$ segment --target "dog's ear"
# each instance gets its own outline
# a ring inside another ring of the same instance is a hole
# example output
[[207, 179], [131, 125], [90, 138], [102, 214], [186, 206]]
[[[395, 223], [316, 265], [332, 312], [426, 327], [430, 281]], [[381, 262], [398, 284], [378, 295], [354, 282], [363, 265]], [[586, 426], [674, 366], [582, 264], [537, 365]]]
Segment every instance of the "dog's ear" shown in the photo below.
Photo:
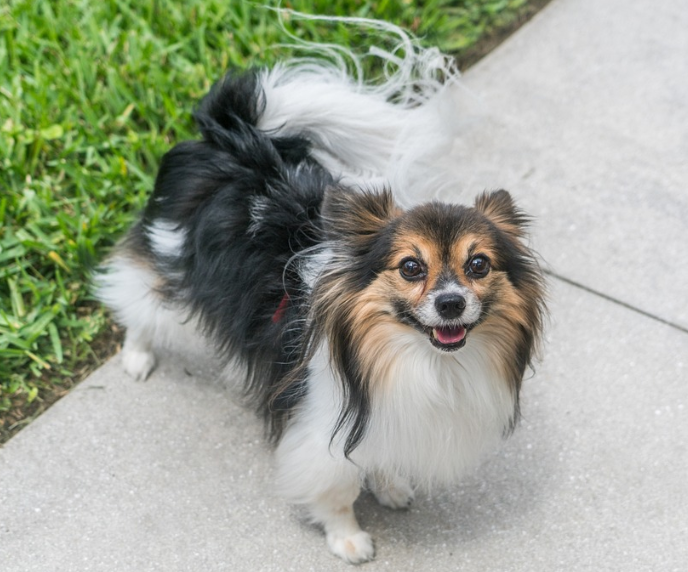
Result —
[[341, 239], [357, 242], [377, 234], [384, 227], [401, 212], [394, 202], [391, 192], [387, 189], [379, 191], [365, 190], [354, 190], [343, 187], [330, 187], [325, 194], [322, 210], [328, 238]]
[[476, 198], [475, 204], [475, 208], [486, 216], [494, 224], [503, 231], [513, 236], [518, 238], [524, 235], [530, 220], [528, 216], [516, 206], [510, 194], [505, 189], [492, 192], [487, 192], [483, 193]]

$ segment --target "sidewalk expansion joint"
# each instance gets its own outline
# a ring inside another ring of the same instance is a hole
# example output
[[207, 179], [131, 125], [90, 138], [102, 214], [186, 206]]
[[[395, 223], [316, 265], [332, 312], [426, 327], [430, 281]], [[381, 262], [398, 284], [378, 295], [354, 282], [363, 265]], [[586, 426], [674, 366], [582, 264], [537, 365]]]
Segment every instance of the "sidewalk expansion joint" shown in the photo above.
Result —
[[601, 298], [665, 325], [677, 330], [688, 335], [688, 328], [674, 322], [669, 321], [622, 301], [571, 279], [565, 277], [547, 269], [542, 269], [546, 275]]

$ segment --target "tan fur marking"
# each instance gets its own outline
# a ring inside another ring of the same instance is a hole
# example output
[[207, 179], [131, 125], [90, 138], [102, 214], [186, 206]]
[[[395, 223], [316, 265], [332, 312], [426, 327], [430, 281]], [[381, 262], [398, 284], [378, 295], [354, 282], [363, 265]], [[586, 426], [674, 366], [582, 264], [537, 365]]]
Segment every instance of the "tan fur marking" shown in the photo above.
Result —
[[439, 249], [435, 243], [420, 235], [409, 234], [398, 238], [394, 244], [391, 251], [395, 252], [394, 259], [394, 265], [397, 269], [403, 260], [408, 257], [416, 258], [420, 252], [421, 262], [425, 264], [427, 269], [428, 274], [425, 280], [418, 282], [410, 282], [402, 278], [397, 271], [395, 278], [396, 288], [406, 291], [415, 290], [417, 293], [417, 297], [414, 301], [415, 304], [419, 303], [425, 293], [433, 288], [440, 273], [441, 257]]
[[501, 193], [495, 194], [484, 193], [477, 198], [475, 203], [476, 209], [480, 211], [496, 225], [506, 232], [516, 237], [523, 237], [523, 229], [512, 221], [513, 217], [517, 209], [514, 205], [510, 195]]
[[365, 339], [364, 343], [358, 344], [360, 351], [359, 358], [365, 371], [365, 379], [372, 385], [390, 377], [388, 369], [391, 365], [384, 358], [389, 356], [386, 347], [394, 330], [407, 327], [400, 324], [393, 315], [393, 310], [389, 302], [389, 292], [394, 286], [389, 276], [383, 275], [373, 282], [360, 297], [353, 306], [352, 311], [354, 318], [352, 333], [359, 340]]
[[452, 249], [451, 266], [453, 271], [462, 283], [474, 287], [474, 289], [479, 296], [487, 289], [485, 281], [491, 276], [489, 275], [483, 279], [477, 280], [469, 280], [465, 273], [465, 267], [471, 255], [483, 254], [491, 260], [495, 260], [494, 246], [491, 241], [484, 237], [474, 234], [467, 234], [454, 244]]

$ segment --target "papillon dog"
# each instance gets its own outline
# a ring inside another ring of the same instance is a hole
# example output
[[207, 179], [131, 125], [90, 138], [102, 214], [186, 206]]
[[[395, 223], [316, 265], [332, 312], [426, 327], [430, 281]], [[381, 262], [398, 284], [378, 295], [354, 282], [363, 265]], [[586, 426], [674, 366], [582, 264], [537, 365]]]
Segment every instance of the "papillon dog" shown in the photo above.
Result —
[[179, 143], [163, 157], [153, 192], [141, 217], [104, 265], [97, 278], [99, 295], [127, 330], [121, 357], [124, 369], [136, 379], [145, 379], [156, 365], [155, 349], [190, 334], [208, 341], [219, 355], [243, 366], [244, 389], [265, 420], [276, 449], [276, 483], [286, 500], [306, 506], [314, 521], [323, 525], [330, 550], [346, 561], [359, 564], [374, 557], [373, 541], [357, 524], [352, 505], [364, 486], [385, 506], [405, 509], [413, 499], [415, 485], [453, 482], [512, 431], [519, 418], [519, 389], [541, 335], [544, 307], [543, 275], [525, 237], [528, 219], [505, 190], [483, 194], [470, 206], [433, 201], [402, 206], [410, 195], [433, 194], [439, 179], [431, 170], [431, 160], [443, 143], [446, 88], [457, 76], [438, 51], [415, 50], [411, 65], [442, 71], [441, 78], [424, 82], [417, 72], [389, 76], [382, 87], [371, 88], [333, 66], [308, 60], [268, 69], [229, 74], [212, 88], [194, 114], [202, 139]]

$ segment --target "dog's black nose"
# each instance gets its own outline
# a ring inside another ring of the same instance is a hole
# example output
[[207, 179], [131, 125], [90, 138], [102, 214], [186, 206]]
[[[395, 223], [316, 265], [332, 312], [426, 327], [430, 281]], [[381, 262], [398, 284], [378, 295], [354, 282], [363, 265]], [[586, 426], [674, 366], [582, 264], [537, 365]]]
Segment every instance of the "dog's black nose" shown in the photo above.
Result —
[[438, 313], [443, 319], [454, 319], [459, 317], [463, 312], [466, 307], [466, 301], [464, 297], [460, 295], [452, 293], [453, 294], [444, 294], [437, 297], [435, 301], [435, 306]]

